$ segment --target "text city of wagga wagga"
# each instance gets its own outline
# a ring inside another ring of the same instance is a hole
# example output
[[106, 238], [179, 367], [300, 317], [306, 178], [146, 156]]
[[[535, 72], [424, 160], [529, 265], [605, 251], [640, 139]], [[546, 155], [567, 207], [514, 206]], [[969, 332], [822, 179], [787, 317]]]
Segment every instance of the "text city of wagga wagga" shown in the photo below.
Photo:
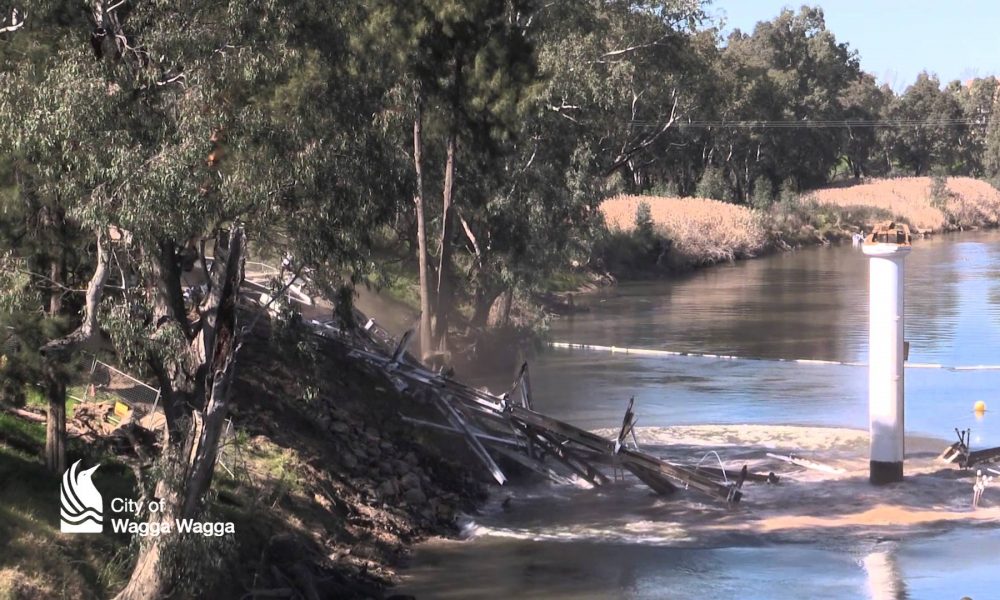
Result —
[[[174, 523], [164, 522], [137, 522], [130, 518], [116, 518], [112, 517], [111, 522], [113, 531], [117, 533], [126, 533], [143, 537], [167, 534], [174, 530], [174, 525], [178, 533], [191, 533], [203, 535], [209, 537], [218, 537], [235, 533], [235, 525], [231, 522], [215, 522], [199, 521], [191, 519], [178, 519]], [[163, 508], [162, 500], [154, 500], [147, 503], [126, 498], [114, 498], [111, 502], [111, 509], [112, 513], [138, 514], [146, 507], [150, 513], [161, 512]]]

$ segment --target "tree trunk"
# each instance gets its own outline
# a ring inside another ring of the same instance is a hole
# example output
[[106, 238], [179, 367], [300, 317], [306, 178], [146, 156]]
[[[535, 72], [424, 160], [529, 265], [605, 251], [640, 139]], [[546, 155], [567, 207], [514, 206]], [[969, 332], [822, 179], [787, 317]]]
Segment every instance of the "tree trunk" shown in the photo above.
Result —
[[436, 336], [439, 348], [443, 352], [447, 351], [448, 318], [452, 307], [451, 256], [452, 213], [456, 143], [456, 135], [453, 130], [449, 135], [447, 141], [447, 154], [443, 195], [442, 225], [439, 243], [440, 247], [437, 289], [437, 298], [435, 314], [435, 322]]
[[57, 374], [49, 372], [47, 376], [46, 392], [48, 399], [48, 413], [46, 423], [46, 467], [51, 472], [61, 474], [66, 470], [66, 455], [65, 451], [66, 441], [66, 387]]
[[500, 295], [501, 291], [493, 287], [479, 286], [476, 291], [474, 301], [474, 309], [471, 324], [472, 328], [485, 328], [488, 324], [491, 310], [496, 298]]
[[[60, 313], [62, 306], [63, 289], [64, 251], [58, 242], [52, 250], [53, 255], [50, 260], [49, 269], [50, 290], [49, 295], [49, 314], [53, 317]], [[64, 217], [63, 212], [56, 201], [56, 204], [43, 207], [41, 211], [43, 221], [46, 227], [50, 229], [53, 237], [60, 241], [64, 235]]]
[[[245, 238], [242, 230], [236, 227], [224, 241], [220, 235], [211, 272], [212, 291], [197, 309], [201, 317], [187, 349], [186, 355], [157, 370], [166, 381], [160, 381], [168, 392], [164, 397], [165, 411], [169, 421], [168, 438], [160, 463], [163, 473], [157, 483], [155, 495], [162, 503], [162, 510], [148, 515], [149, 524], [170, 525], [169, 533], [148, 537], [144, 541], [128, 584], [117, 596], [116, 600], [139, 600], [169, 596], [178, 582], [171, 574], [178, 572], [177, 565], [163, 563], [166, 555], [177, 561], [193, 560], [178, 546], [184, 542], [176, 527], [178, 519], [197, 519], [203, 511], [205, 497], [211, 486], [235, 372], [235, 358], [240, 345], [236, 320], [236, 304], [244, 273]], [[168, 292], [158, 303], [157, 311], [165, 311], [164, 319], [176, 319], [178, 315], [172, 313], [174, 303], [169, 292], [177, 286], [172, 279], [180, 275], [168, 269], [161, 269], [156, 287]], [[193, 408], [190, 415], [182, 406], [189, 403]]]
[[53, 259], [50, 266], [50, 277], [52, 284], [52, 288], [49, 299], [49, 312], [50, 316], [55, 317], [61, 312], [63, 291], [60, 286], [63, 284], [63, 259], [61, 249]]
[[504, 327], [508, 325], [510, 321], [510, 316], [513, 300], [513, 288], [507, 288], [499, 298], [498, 300], [494, 302], [490, 312], [489, 321], [489, 326], [492, 328]]
[[66, 387], [60, 375], [60, 364], [65, 363], [71, 354], [82, 348], [96, 345], [100, 334], [97, 319], [98, 310], [109, 271], [109, 254], [102, 232], [97, 232], [97, 265], [86, 292], [83, 321], [78, 328], [66, 336], [49, 342], [39, 350], [45, 360], [46, 378], [46, 391], [48, 399], [48, 415], [46, 429], [46, 465], [53, 472], [61, 472], [65, 470], [66, 419], [65, 413]]
[[417, 244], [419, 277], [420, 313], [420, 341], [421, 357], [425, 359], [433, 350], [433, 332], [431, 328], [431, 308], [428, 272], [427, 237], [423, 193], [422, 142], [422, 123], [423, 111], [422, 100], [418, 98], [417, 105], [417, 113], [413, 122], [414, 165], [416, 180], [416, 192], [414, 200], [417, 224]]

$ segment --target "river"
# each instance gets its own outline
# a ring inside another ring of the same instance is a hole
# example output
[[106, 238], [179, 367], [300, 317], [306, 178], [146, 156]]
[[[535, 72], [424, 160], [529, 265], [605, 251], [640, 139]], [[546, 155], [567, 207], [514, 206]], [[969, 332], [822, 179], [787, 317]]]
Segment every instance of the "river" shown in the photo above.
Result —
[[[638, 440], [644, 449], [681, 462], [695, 462], [714, 449], [730, 467], [749, 462], [752, 468], [777, 471], [784, 478], [778, 486], [749, 486], [738, 510], [716, 507], [684, 491], [672, 499], [655, 498], [639, 485], [627, 481], [608, 491], [542, 484], [504, 488], [479, 514], [468, 517], [465, 541], [434, 540], [418, 547], [401, 590], [421, 598], [603, 597], [879, 598], [1000, 597], [1000, 537], [995, 530], [1000, 512], [1000, 484], [986, 491], [982, 508], [970, 511], [971, 480], [933, 458], [955, 436], [954, 428], [972, 429], [972, 448], [1000, 445], [1000, 370], [969, 368], [1000, 364], [1000, 232], [940, 236], [917, 241], [906, 265], [906, 325], [911, 367], [906, 369], [907, 482], [876, 489], [866, 483], [867, 369], [860, 366], [780, 362], [778, 358], [863, 363], [867, 360], [867, 262], [859, 250], [846, 246], [807, 249], [698, 271], [667, 282], [624, 284], [599, 295], [577, 298], [591, 310], [553, 322], [551, 339], [564, 342], [738, 356], [744, 358], [664, 357], [582, 350], [548, 350], [534, 359], [530, 368], [536, 409], [591, 430], [619, 425], [629, 397], [634, 396], [639, 417]], [[843, 474], [831, 478], [780, 466], [767, 458], [767, 451], [795, 452], [842, 467]], [[477, 382], [498, 390], [510, 384], [507, 376]], [[978, 399], [993, 409], [978, 417], [971, 408]]]

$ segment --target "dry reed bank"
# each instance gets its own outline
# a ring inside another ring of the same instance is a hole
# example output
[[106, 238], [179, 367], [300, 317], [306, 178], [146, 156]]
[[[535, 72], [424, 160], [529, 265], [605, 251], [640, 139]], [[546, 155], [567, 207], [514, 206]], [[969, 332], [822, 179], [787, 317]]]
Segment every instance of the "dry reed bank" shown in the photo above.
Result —
[[[987, 182], [964, 177], [951, 178], [910, 177], [906, 178], [873, 180], [811, 191], [760, 209], [710, 199], [620, 195], [604, 201], [600, 207], [608, 229], [608, 238], [599, 249], [606, 267], [615, 275], [629, 277], [684, 270], [717, 263], [758, 256], [771, 250], [822, 244], [848, 239], [856, 232], [869, 230], [874, 223], [888, 219], [904, 222], [920, 234], [998, 226], [1000, 222], [1000, 192]], [[640, 227], [637, 217], [644, 202], [649, 208], [645, 227]]]
[[702, 265], [756, 256], [768, 247], [768, 237], [763, 215], [749, 208], [711, 199], [632, 196], [623, 195], [604, 201], [600, 207], [610, 230], [627, 233], [636, 229], [636, 213], [643, 202], [649, 205], [654, 231], [669, 241], [670, 247], [665, 253], [670, 256], [671, 266]]
[[987, 182], [966, 177], [939, 179], [936, 187], [934, 179], [926, 177], [908, 177], [904, 178], [874, 180], [856, 185], [818, 190], [808, 195], [817, 202], [845, 208], [858, 207], [869, 207], [885, 210], [895, 218], [905, 222], [921, 232], [937, 232], [962, 229], [996, 226], [1000, 220], [1000, 192]]

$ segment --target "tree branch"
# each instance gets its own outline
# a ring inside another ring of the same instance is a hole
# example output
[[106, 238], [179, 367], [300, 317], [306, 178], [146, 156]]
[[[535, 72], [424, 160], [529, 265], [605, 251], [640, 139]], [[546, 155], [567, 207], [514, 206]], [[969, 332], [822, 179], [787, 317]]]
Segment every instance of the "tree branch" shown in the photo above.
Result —
[[458, 210], [457, 212], [460, 222], [467, 237], [471, 243], [475, 252], [477, 262], [482, 263], [482, 255], [477, 240], [464, 216]]
[[98, 311], [110, 270], [110, 263], [106, 237], [99, 229], [96, 235], [97, 241], [97, 264], [93, 275], [87, 287], [83, 320], [79, 327], [67, 336], [48, 342], [41, 350], [42, 354], [46, 354], [70, 351], [77, 347], [91, 343], [99, 333]]
[[656, 132], [650, 135], [646, 136], [646, 138], [629, 149], [623, 149], [616, 158], [611, 167], [607, 169], [605, 176], [609, 176], [626, 164], [634, 157], [634, 155], [648, 147], [663, 135], [677, 121], [677, 115], [678, 97], [675, 92], [674, 99], [669, 118]]
[[66, 293], [83, 293], [87, 290], [82, 289], [72, 288], [60, 283], [47, 276], [25, 269], [6, 267], [0, 267], [0, 270], [7, 273], [14, 273], [29, 276], [43, 281], [55, 288], [59, 289]]
[[619, 56], [643, 49], [659, 45], [670, 36], [665, 34], [658, 39], [653, 41], [634, 45], [621, 49], [607, 52], [601, 55], [601, 58], [610, 58]]
[[0, 33], [13, 32], [23, 27], [25, 23], [26, 13], [22, 16], [16, 8], [12, 9], [11, 24], [7, 26], [0, 27]]

